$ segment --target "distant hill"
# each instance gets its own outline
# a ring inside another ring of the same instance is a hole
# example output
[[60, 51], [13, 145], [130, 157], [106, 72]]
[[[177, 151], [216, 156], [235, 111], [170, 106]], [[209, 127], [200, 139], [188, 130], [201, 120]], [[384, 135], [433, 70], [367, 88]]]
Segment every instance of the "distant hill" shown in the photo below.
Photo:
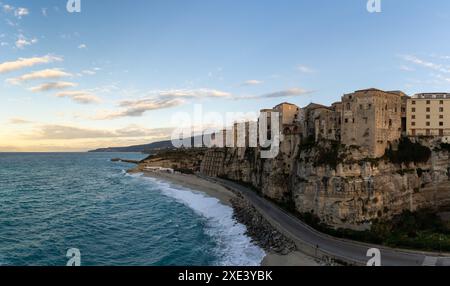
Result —
[[[141, 145], [137, 145], [125, 147], [114, 147], [102, 148], [89, 151], [87, 152], [139, 152], [148, 154], [152, 154], [154, 153], [162, 150], [173, 149], [174, 147], [171, 140], [166, 140], [168, 141], [160, 141], [148, 144]], [[194, 144], [194, 137], [192, 137], [191, 140], [192, 144]]]
[[94, 150], [88, 151], [91, 152], [137, 152], [148, 153], [148, 154], [156, 152], [161, 150], [174, 148], [173, 147], [172, 142], [169, 140], [165, 141], [161, 141], [148, 144], [141, 145], [137, 145], [125, 147], [114, 147], [102, 148]]

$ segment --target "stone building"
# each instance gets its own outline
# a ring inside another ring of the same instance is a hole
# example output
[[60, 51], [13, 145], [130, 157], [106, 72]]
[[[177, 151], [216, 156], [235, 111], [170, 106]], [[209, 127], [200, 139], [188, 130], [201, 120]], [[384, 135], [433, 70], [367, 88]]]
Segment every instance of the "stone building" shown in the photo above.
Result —
[[279, 113], [280, 117], [280, 121], [281, 125], [287, 125], [295, 123], [293, 122], [298, 122], [303, 121], [304, 116], [303, 114], [303, 110], [299, 107], [296, 105], [289, 103], [285, 102], [278, 105], [273, 108], [274, 111]]
[[431, 136], [450, 137], [450, 93], [421, 93], [423, 94], [418, 94], [412, 97], [407, 100], [407, 136]]
[[305, 136], [309, 138], [316, 138], [316, 119], [321, 116], [320, 115], [320, 114], [327, 113], [330, 109], [329, 107], [322, 105], [314, 103], [311, 103], [305, 107], [304, 110], [304, 116], [303, 125], [304, 123]]
[[402, 98], [404, 94], [400, 92], [388, 92], [376, 89], [366, 89], [357, 91], [353, 93], [342, 96], [342, 110], [341, 143], [350, 146], [360, 146], [361, 150], [367, 152], [368, 157], [380, 157], [384, 155], [387, 148], [392, 144], [397, 143], [401, 136], [402, 130], [401, 118], [402, 112]]
[[315, 140], [325, 140], [340, 141], [340, 133], [342, 117], [342, 104], [339, 102], [333, 104], [331, 108], [319, 108], [315, 110], [314, 118], [315, 122], [314, 126], [315, 132]]

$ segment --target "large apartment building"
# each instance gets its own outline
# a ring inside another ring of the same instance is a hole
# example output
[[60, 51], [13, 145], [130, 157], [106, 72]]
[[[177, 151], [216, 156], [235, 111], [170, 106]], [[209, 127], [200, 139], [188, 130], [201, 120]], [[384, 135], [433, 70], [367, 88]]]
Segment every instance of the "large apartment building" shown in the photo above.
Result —
[[417, 94], [407, 100], [407, 132], [408, 136], [450, 136], [450, 93], [423, 93], [421, 94]]
[[390, 144], [397, 142], [400, 138], [402, 133], [402, 98], [405, 94], [396, 91], [388, 92], [376, 89], [366, 89], [357, 91], [353, 93], [342, 96], [342, 115], [341, 138], [341, 143], [350, 146], [357, 146], [361, 147], [367, 152], [369, 157], [379, 157], [384, 155], [386, 150]]

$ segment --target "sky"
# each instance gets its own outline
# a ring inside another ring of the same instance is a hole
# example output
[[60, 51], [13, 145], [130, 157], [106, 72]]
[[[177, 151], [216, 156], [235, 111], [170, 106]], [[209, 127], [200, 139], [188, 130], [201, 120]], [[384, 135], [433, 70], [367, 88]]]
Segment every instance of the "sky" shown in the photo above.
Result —
[[217, 0], [81, 0], [81, 12], [69, 13], [66, 8], [67, 0], [0, 1], [0, 152], [76, 152], [102, 147], [142, 144], [167, 138], [173, 129], [183, 123], [173, 119], [174, 115], [183, 112], [192, 114], [199, 103], [204, 112], [255, 112], [287, 101], [303, 107], [312, 102], [328, 105], [339, 100], [343, 94], [361, 89], [374, 87], [386, 90], [401, 90], [410, 95], [421, 92], [450, 92], [450, 0], [381, 0], [381, 13], [369, 13], [366, 0], [247, 0], [243, 1]]

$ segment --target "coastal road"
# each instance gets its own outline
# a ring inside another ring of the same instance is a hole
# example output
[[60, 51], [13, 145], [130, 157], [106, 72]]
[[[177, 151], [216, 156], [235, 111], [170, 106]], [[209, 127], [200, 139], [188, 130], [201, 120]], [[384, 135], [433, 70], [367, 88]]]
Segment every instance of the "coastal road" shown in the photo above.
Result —
[[204, 179], [218, 183], [232, 190], [239, 192], [275, 227], [281, 232], [295, 241], [299, 241], [303, 244], [308, 245], [319, 252], [327, 254], [335, 258], [357, 265], [366, 265], [371, 257], [367, 256], [368, 250], [373, 248], [381, 250], [381, 266], [450, 266], [450, 256], [446, 256], [435, 253], [431, 253], [415, 251], [399, 250], [376, 245], [367, 244], [349, 240], [335, 238], [317, 231], [313, 229], [292, 215], [288, 213], [273, 203], [261, 197], [253, 191], [237, 183], [223, 179], [200, 176]]

